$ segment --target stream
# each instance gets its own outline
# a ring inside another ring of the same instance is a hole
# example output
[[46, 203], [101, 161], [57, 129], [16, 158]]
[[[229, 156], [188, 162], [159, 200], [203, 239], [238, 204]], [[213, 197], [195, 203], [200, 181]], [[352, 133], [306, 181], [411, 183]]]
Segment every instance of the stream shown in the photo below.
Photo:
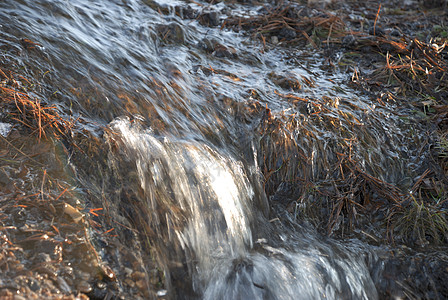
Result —
[[[109, 217], [124, 225], [115, 227], [117, 242], [107, 244], [102, 236], [91, 232], [93, 243], [104, 260], [133, 268], [119, 252], [122, 248], [138, 257], [143, 273], [159, 272], [162, 284], [145, 296], [166, 299], [379, 299], [386, 285], [391, 296], [403, 296], [401, 287], [387, 283], [383, 259], [388, 248], [378, 243], [369, 244], [354, 237], [333, 239], [315, 228], [323, 221], [317, 217], [308, 221], [306, 213], [318, 207], [314, 214], [332, 215], [330, 210], [315, 203], [328, 200], [310, 191], [319, 188], [332, 193], [332, 180], [345, 176], [337, 166], [342, 154], [356, 161], [369, 174], [408, 192], [415, 177], [422, 173], [430, 154], [424, 146], [427, 136], [424, 126], [411, 118], [413, 108], [390, 103], [379, 105], [378, 100], [355, 89], [348, 84], [352, 75], [328, 64], [325, 54], [310, 47], [285, 47], [268, 42], [265, 46], [243, 31], [233, 31], [221, 25], [229, 16], [254, 16], [261, 7], [244, 3], [134, 0], [3, 0], [0, 4], [1, 43], [18, 48], [22, 38], [38, 43], [31, 48], [3, 55], [4, 59], [16, 60], [42, 83], [41, 88], [52, 95], [47, 101], [57, 107], [65, 117], [79, 120], [73, 141], [83, 147], [85, 155], [74, 154], [75, 148], [66, 142], [53, 141], [69, 150], [58, 154], [65, 163], [59, 174], [75, 184], [80, 205], [84, 207], [107, 207]], [[334, 218], [329, 232], [339, 232], [344, 225], [344, 219]]]

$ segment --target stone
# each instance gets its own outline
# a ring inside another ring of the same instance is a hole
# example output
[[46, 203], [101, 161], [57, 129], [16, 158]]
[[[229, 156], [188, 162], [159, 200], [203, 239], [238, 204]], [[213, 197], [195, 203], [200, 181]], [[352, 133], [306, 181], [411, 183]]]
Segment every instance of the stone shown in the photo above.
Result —
[[220, 16], [219, 12], [215, 11], [209, 11], [201, 14], [199, 21], [202, 25], [213, 26], [218, 26], [220, 23]]
[[77, 288], [80, 292], [85, 293], [90, 293], [92, 290], [92, 286], [86, 281], [83, 280], [78, 283]]

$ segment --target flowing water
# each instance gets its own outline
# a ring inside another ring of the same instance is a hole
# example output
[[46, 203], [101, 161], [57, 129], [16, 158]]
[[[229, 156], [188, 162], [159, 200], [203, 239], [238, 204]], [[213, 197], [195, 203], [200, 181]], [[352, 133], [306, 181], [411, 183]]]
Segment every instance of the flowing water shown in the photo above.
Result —
[[[376, 268], [381, 266], [376, 249], [355, 241], [338, 242], [321, 236], [308, 224], [295, 222], [297, 215], [282, 212], [270, 202], [279, 187], [274, 181], [265, 184], [266, 169], [279, 170], [283, 179], [302, 178], [324, 185], [337, 175], [333, 167], [338, 161], [338, 152], [350, 153], [369, 174], [407, 190], [420, 170], [425, 159], [423, 129], [408, 119], [409, 111], [405, 106], [397, 116], [394, 102], [382, 105], [345, 85], [350, 75], [328, 67], [324, 56], [308, 48], [265, 47], [247, 35], [216, 26], [206, 26], [200, 17], [188, 17], [194, 12], [217, 11], [220, 23], [230, 14], [256, 13], [257, 7], [236, 4], [177, 1], [121, 0], [4, 0], [0, 3], [1, 45], [15, 46], [22, 39], [28, 39], [40, 45], [2, 54], [5, 60], [16, 60], [43, 83], [42, 87], [52, 92], [51, 102], [67, 115], [81, 118], [78, 130], [98, 141], [95, 146], [103, 152], [86, 161], [67, 158], [80, 190], [99, 189], [97, 201], [111, 208], [112, 217], [127, 219], [149, 241], [147, 250], [164, 273], [167, 298], [241, 299], [378, 299]], [[287, 128], [272, 135], [265, 134], [273, 119]], [[281, 84], [286, 78], [293, 81], [295, 86]], [[300, 164], [300, 157], [305, 157], [307, 164]], [[291, 155], [289, 145], [295, 145]]]

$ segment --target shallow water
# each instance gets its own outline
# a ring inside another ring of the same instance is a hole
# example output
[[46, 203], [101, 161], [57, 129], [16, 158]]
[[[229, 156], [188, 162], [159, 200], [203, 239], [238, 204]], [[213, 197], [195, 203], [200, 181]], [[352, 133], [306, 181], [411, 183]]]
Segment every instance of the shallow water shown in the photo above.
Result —
[[[325, 56], [309, 48], [285, 48], [269, 45], [265, 48], [245, 34], [203, 25], [198, 18], [181, 18], [179, 11], [185, 16], [187, 5], [200, 11], [218, 10], [222, 21], [233, 11], [255, 13], [256, 8], [233, 4], [189, 4], [183, 1], [90, 1], [4, 0], [0, 5], [1, 45], [17, 46], [23, 38], [40, 44], [31, 48], [16, 46], [18, 50], [4, 55], [20, 63], [43, 84], [41, 89], [53, 92], [54, 97], [48, 100], [67, 115], [81, 116], [83, 121], [79, 128], [98, 138], [98, 148], [107, 150], [92, 161], [73, 159], [74, 178], [85, 191], [97, 186], [110, 187], [98, 202], [118, 207], [111, 215], [118, 218], [121, 210], [132, 211], [123, 214], [149, 242], [158, 267], [164, 271], [168, 296], [176, 298], [235, 299], [374, 299], [379, 297], [370, 271], [377, 260], [366, 261], [366, 257], [375, 257], [377, 249], [363, 248], [322, 238], [307, 225], [292, 227], [277, 225], [276, 216], [268, 200], [279, 186], [274, 181], [263, 188], [265, 169], [278, 169], [285, 180], [303, 178], [324, 185], [337, 176], [338, 151], [351, 156], [372, 176], [407, 189], [422, 168], [428, 152], [422, 151], [425, 138], [422, 127], [408, 117], [412, 108], [403, 107], [397, 112], [394, 102], [382, 104], [346, 86], [351, 74], [344, 74], [337, 68], [329, 69]], [[286, 128], [278, 134], [263, 134], [264, 124], [271, 118]], [[132, 195], [132, 201], [123, 200], [123, 191]], [[139, 212], [141, 217], [132, 220], [132, 214]], [[288, 150], [287, 144], [295, 145], [292, 151]], [[110, 178], [118, 178], [116, 182], [106, 182]]]

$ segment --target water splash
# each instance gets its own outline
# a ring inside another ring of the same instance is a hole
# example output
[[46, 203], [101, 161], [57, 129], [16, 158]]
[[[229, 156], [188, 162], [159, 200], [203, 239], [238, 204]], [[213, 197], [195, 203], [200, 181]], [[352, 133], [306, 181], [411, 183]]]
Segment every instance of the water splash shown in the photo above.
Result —
[[312, 250], [293, 252], [280, 248], [264, 247], [271, 255], [263, 255], [259, 253], [252, 253], [243, 259], [224, 262], [216, 266], [213, 273], [214, 277], [204, 294], [204, 299], [374, 299], [378, 298], [376, 291], [365, 264], [357, 262], [353, 259], [344, 260], [335, 258]]
[[[118, 119], [110, 124], [115, 141], [120, 141], [121, 154], [133, 162], [138, 173], [139, 184], [143, 191], [148, 205], [155, 211], [156, 219], [166, 218], [166, 227], [162, 229], [161, 224], [152, 223], [161, 230], [168, 230], [171, 244], [179, 243], [190, 264], [190, 270], [195, 291], [207, 299], [317, 299], [321, 298], [336, 299], [377, 299], [376, 291], [369, 274], [366, 264], [351, 257], [337, 257], [332, 249], [313, 238], [309, 238], [307, 246], [304, 238], [299, 244], [282, 236], [284, 245], [274, 242], [270, 236], [265, 236], [256, 246], [251, 239], [258, 230], [253, 225], [257, 208], [253, 206], [254, 191], [240, 162], [222, 154], [201, 142], [179, 140], [171, 137], [156, 137], [152, 131], [132, 123], [127, 119]], [[167, 204], [180, 208], [181, 212], [170, 216], [157, 214], [159, 207]], [[179, 221], [180, 216], [185, 217], [184, 221]], [[342, 251], [349, 251], [342, 246]]]
[[[233, 257], [240, 255], [247, 247], [252, 247], [252, 235], [250, 227], [252, 216], [252, 201], [254, 194], [241, 164], [220, 154], [215, 150], [204, 144], [192, 141], [183, 141], [168, 137], [160, 138], [155, 137], [150, 130], [144, 130], [130, 124], [128, 120], [120, 119], [113, 122], [110, 127], [113, 131], [118, 134], [123, 143], [123, 150], [134, 163], [138, 173], [139, 183], [143, 191], [148, 205], [156, 212], [160, 206], [168, 204], [180, 209], [180, 213], [170, 216], [160, 216], [156, 215], [156, 219], [167, 218], [166, 223], [173, 227], [167, 229], [172, 240], [176, 237], [185, 251], [192, 251], [198, 263], [198, 268], [210, 270], [213, 256], [227, 255]], [[189, 219], [184, 222], [180, 219], [180, 214]]]
[[12, 126], [12, 124], [4, 123], [0, 122], [0, 135], [1, 135], [5, 137], [8, 135], [11, 130]]

